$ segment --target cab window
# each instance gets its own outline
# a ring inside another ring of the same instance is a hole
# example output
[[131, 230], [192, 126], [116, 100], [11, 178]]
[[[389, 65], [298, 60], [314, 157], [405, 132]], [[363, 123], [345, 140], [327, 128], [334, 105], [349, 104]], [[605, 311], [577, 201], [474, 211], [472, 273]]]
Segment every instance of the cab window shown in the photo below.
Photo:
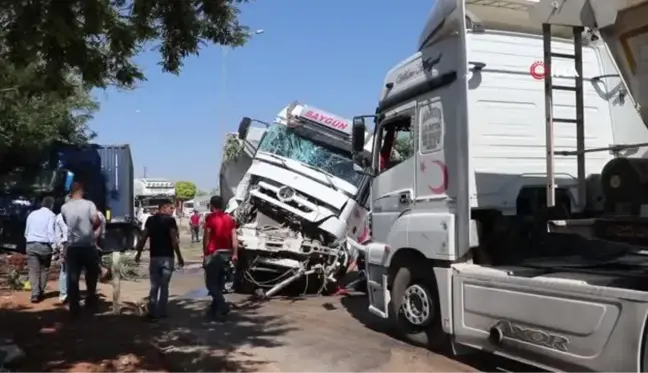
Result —
[[377, 140], [381, 145], [378, 152], [377, 168], [379, 173], [384, 172], [394, 167], [414, 155], [414, 143], [411, 128], [411, 118], [408, 117], [401, 120], [392, 121], [380, 127], [379, 135]]

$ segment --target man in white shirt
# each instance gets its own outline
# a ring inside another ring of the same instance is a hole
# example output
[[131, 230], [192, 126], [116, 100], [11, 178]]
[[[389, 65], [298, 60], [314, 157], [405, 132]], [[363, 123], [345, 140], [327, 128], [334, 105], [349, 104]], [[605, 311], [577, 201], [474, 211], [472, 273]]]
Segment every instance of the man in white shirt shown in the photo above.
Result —
[[55, 215], [52, 211], [55, 201], [53, 197], [45, 197], [42, 202], [42, 207], [30, 213], [27, 218], [25, 231], [27, 260], [27, 264], [29, 272], [29, 279], [31, 286], [31, 303], [38, 303], [43, 300], [47, 282], [48, 271], [51, 265], [54, 244], [55, 240], [54, 227]]
[[64, 256], [62, 255], [68, 240], [67, 235], [68, 228], [64, 221], [62, 214], [60, 214], [56, 215], [54, 228], [55, 236], [55, 244], [54, 249], [58, 252], [60, 256], [59, 260], [60, 264], [59, 285], [59, 299], [61, 303], [67, 303], [67, 271]]

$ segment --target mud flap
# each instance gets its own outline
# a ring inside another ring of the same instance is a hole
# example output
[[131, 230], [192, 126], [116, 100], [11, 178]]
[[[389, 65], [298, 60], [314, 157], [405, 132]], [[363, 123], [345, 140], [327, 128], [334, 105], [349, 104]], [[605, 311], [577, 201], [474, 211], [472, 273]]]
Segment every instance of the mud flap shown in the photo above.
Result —
[[388, 267], [386, 263], [390, 248], [386, 245], [378, 243], [370, 243], [363, 247], [366, 254], [366, 267], [369, 304], [369, 311], [374, 314], [382, 318], [388, 318], [388, 307], [390, 300], [390, 294], [388, 288]]

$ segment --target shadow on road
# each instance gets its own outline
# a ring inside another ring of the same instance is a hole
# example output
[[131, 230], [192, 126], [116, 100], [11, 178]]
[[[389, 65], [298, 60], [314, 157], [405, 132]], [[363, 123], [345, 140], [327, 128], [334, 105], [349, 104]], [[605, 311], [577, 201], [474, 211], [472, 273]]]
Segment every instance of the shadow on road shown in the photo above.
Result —
[[[505, 370], [505, 371], [528, 372], [539, 372], [539, 369], [522, 364], [491, 354], [475, 350], [475, 352], [470, 354], [459, 356], [454, 356], [449, 352], [444, 352], [441, 354], [482, 371], [488, 372]], [[341, 303], [345, 310], [354, 318], [368, 328], [377, 332], [387, 334], [394, 338], [402, 341], [408, 343], [400, 337], [395, 329], [386, 321], [372, 314], [368, 310], [368, 297], [364, 295], [353, 295], [342, 298]]]
[[278, 345], [277, 337], [290, 330], [275, 317], [259, 314], [253, 305], [234, 309], [229, 320], [223, 323], [208, 323], [204, 316], [205, 300], [171, 298], [169, 306], [169, 318], [156, 323], [147, 322], [138, 312], [138, 304], [125, 304], [120, 315], [113, 315], [107, 312], [110, 304], [104, 301], [94, 315], [88, 310], [77, 319], [71, 319], [68, 310], [50, 300], [31, 307], [23, 298], [29, 298], [25, 291], [3, 296], [0, 306], [0, 337], [10, 338], [25, 351], [27, 357], [19, 368], [23, 371], [250, 371], [259, 369], [268, 362], [259, 360], [236, 350], [243, 346], [273, 347]]

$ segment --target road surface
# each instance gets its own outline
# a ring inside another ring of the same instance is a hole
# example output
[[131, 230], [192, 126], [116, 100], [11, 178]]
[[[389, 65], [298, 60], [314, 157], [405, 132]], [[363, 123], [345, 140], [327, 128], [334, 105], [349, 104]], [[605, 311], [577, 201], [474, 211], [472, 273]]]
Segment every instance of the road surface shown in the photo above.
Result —
[[[333, 297], [311, 297], [296, 299], [274, 299], [261, 303], [249, 301], [245, 296], [233, 294], [228, 296], [235, 306], [230, 321], [223, 323], [206, 323], [201, 320], [189, 325], [181, 315], [187, 313], [187, 309], [202, 310], [206, 304], [205, 293], [202, 287], [202, 279], [195, 270], [186, 270], [175, 275], [173, 282], [173, 304], [177, 306], [176, 314], [168, 322], [186, 324], [173, 326], [170, 330], [178, 330], [179, 336], [171, 332], [167, 336], [166, 353], [183, 355], [183, 351], [203, 358], [194, 359], [189, 369], [203, 371], [223, 369], [237, 371], [348, 371], [354, 372], [367, 371], [379, 372], [396, 371], [422, 372], [441, 371], [471, 372], [482, 370], [494, 370], [497, 365], [492, 359], [479, 356], [467, 364], [402, 342], [385, 333], [384, 324], [367, 312], [367, 302], [365, 296]], [[186, 359], [178, 359], [186, 370]], [[182, 340], [183, 345], [171, 341]]]

